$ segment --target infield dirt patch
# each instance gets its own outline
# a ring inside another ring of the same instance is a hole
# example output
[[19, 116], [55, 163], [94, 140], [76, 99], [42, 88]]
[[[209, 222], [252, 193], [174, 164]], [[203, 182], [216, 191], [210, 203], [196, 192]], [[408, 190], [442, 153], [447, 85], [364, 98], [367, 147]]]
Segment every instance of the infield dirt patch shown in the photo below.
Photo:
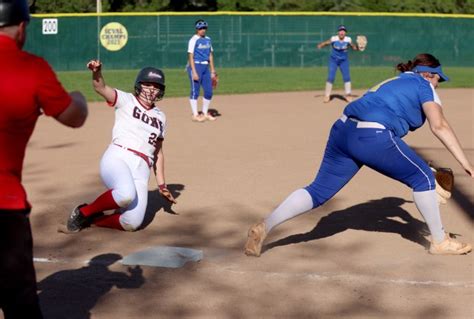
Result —
[[[149, 206], [145, 229], [131, 233], [93, 227], [75, 235], [56, 233], [57, 224], [64, 221], [74, 205], [93, 200], [104, 189], [99, 174], [99, 161], [110, 140], [115, 112], [103, 103], [90, 103], [90, 116], [85, 126], [78, 130], [64, 128], [49, 118], [41, 118], [28, 147], [23, 180], [34, 208], [31, 216], [35, 246], [36, 267], [42, 307], [46, 318], [172, 318], [191, 317], [214, 318], [326, 318], [330, 317], [361, 318], [473, 318], [473, 254], [465, 256], [443, 257], [429, 255], [426, 250], [428, 244], [427, 229], [413, 202], [409, 188], [364, 167], [345, 188], [324, 206], [276, 228], [267, 240], [266, 250], [259, 259], [247, 257], [242, 253], [248, 227], [269, 213], [292, 191], [311, 182], [319, 166], [331, 125], [341, 114], [346, 103], [336, 98], [329, 104], [322, 104], [321, 92], [303, 92], [224, 96], [215, 96], [211, 106], [221, 114], [215, 122], [192, 123], [187, 98], [166, 98], [160, 105], [168, 117], [168, 130], [164, 146], [167, 183], [179, 202], [172, 208], [157, 195], [155, 179], [150, 179]], [[441, 210], [446, 230], [460, 235], [462, 241], [473, 242], [474, 198], [473, 183], [426, 126], [405, 138], [425, 159], [454, 169], [456, 181], [453, 197]], [[203, 261], [176, 270], [146, 267], [126, 268], [116, 261], [123, 256], [145, 248], [158, 245], [189, 247], [205, 251]], [[451, 89], [438, 91], [447, 115], [470, 159], [474, 163], [474, 89]]]

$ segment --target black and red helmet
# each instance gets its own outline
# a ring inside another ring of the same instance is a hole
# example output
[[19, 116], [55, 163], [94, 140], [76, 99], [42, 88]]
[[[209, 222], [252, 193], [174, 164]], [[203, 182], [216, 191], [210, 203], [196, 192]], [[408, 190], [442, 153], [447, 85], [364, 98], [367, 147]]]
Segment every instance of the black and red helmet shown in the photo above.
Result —
[[159, 69], [152, 67], [146, 67], [140, 70], [135, 81], [135, 91], [138, 96], [141, 91], [141, 83], [153, 83], [157, 84], [160, 90], [157, 100], [161, 100], [163, 98], [165, 91], [165, 76], [163, 72]]

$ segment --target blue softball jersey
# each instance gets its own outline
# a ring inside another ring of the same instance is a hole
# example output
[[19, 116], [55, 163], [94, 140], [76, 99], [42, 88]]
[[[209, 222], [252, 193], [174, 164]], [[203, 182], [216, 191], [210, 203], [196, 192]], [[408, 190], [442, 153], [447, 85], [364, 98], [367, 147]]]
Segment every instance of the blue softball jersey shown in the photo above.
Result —
[[208, 62], [209, 60], [210, 55], [213, 50], [210, 37], [204, 36], [206, 37], [201, 37], [197, 35], [195, 35], [189, 40], [188, 45], [188, 53], [193, 53], [195, 62]]
[[342, 40], [336, 35], [337, 36], [332, 36], [330, 40], [331, 42], [332, 50], [331, 54], [331, 58], [339, 59], [340, 60], [347, 59], [348, 55], [347, 51], [352, 42], [351, 38], [347, 36], [345, 36]]
[[396, 77], [387, 80], [373, 87], [361, 98], [349, 104], [344, 111], [344, 115], [363, 121], [377, 122], [384, 125], [388, 129], [393, 131], [397, 136], [402, 137], [406, 135], [409, 131], [414, 131], [423, 125], [426, 119], [425, 115], [422, 108], [423, 103], [432, 101], [441, 105], [441, 102], [432, 84], [417, 73], [409, 72], [405, 72]]

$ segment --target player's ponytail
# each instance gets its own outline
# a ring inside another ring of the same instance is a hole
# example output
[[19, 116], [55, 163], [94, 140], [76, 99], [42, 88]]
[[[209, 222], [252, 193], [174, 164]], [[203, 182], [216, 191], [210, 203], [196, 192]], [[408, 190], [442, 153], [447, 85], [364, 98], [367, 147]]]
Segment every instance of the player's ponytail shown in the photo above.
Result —
[[404, 72], [412, 70], [414, 66], [412, 61], [410, 60], [406, 63], [399, 63], [396, 67], [397, 70], [403, 73]]
[[423, 54], [418, 54], [414, 59], [413, 61], [410, 60], [406, 63], [399, 63], [395, 68], [401, 72], [403, 72], [410, 71], [418, 65], [423, 66], [436, 67], [440, 66], [440, 64], [439, 60], [432, 55], [427, 53], [421, 53]]

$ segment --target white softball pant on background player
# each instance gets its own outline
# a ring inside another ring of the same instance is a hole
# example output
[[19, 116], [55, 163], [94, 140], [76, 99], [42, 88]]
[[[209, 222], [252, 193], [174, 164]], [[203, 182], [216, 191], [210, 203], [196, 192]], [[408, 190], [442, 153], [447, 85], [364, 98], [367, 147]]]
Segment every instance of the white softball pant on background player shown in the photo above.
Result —
[[100, 174], [103, 181], [108, 189], [112, 189], [112, 195], [115, 201], [121, 208], [120, 223], [124, 230], [132, 231], [138, 229], [141, 225], [144, 219], [148, 197], [148, 184], [150, 173], [150, 168], [144, 159], [131, 152], [116, 145], [111, 144], [106, 151], [103, 156], [100, 163]]

